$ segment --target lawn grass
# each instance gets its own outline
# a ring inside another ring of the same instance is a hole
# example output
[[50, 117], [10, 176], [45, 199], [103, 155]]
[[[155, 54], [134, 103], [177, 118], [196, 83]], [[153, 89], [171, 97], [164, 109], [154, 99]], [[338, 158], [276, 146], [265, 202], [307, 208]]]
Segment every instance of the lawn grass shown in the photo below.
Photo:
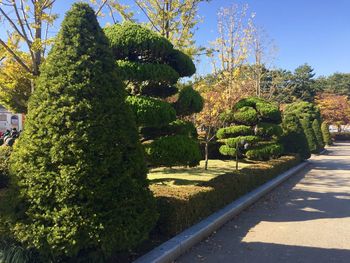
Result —
[[[233, 172], [236, 168], [236, 163], [232, 160], [218, 160], [209, 160], [208, 170], [204, 170], [204, 161], [201, 161], [199, 166], [190, 168], [182, 167], [177, 167], [167, 168], [163, 167], [159, 168], [155, 168], [150, 170], [148, 176], [151, 185], [157, 184], [166, 185], [176, 186], [191, 185], [197, 185], [205, 181], [208, 181], [220, 175]], [[252, 163], [243, 162], [239, 162], [239, 169], [249, 166]]]

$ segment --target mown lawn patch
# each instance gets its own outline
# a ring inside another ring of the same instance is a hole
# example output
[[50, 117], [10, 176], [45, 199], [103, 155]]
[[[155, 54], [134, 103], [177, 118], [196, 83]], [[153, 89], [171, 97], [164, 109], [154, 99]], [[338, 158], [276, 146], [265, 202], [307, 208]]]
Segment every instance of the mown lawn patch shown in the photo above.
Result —
[[[196, 167], [189, 168], [183, 167], [179, 167], [169, 168], [163, 167], [151, 169], [148, 175], [148, 179], [152, 185], [157, 184], [173, 186], [196, 185], [210, 180], [218, 176], [226, 173], [230, 173], [235, 171], [235, 161], [231, 160], [216, 160], [209, 160], [209, 165], [208, 170], [204, 170], [204, 161], [201, 161], [200, 165]], [[239, 169], [241, 169], [255, 163], [256, 162], [239, 162]]]

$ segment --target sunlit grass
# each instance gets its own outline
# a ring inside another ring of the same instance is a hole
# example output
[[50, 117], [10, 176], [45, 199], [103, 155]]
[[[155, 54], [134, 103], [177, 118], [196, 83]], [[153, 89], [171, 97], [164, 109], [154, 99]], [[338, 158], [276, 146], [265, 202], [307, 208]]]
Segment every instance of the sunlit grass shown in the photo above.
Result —
[[[217, 176], [223, 174], [232, 172], [236, 169], [236, 165], [235, 161], [231, 160], [215, 160], [209, 160], [208, 170], [204, 170], [204, 161], [201, 161], [199, 166], [190, 168], [179, 167], [165, 168], [164, 167], [151, 169], [148, 175], [148, 179], [151, 180], [151, 184], [156, 184], [179, 185], [196, 185], [204, 181], [208, 181]], [[239, 169], [251, 165], [249, 163], [245, 163], [239, 162]]]

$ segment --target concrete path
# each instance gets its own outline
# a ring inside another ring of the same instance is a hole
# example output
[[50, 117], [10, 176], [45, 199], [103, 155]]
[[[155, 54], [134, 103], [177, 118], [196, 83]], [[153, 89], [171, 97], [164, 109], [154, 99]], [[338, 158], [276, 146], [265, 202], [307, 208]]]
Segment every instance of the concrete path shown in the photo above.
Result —
[[207, 262], [268, 263], [329, 263], [333, 262], [340, 263], [350, 263], [350, 143], [340, 143], [328, 148], [328, 155], [312, 157], [310, 166], [302, 172], [294, 176], [260, 201], [231, 221], [210, 237], [191, 249], [188, 253], [179, 258], [176, 262], [181, 263]]

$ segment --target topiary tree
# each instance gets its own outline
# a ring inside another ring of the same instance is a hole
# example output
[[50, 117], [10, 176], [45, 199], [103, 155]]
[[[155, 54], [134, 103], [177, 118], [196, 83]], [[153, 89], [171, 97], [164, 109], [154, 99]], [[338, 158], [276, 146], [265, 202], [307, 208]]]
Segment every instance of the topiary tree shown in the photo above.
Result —
[[319, 153], [324, 147], [323, 141], [321, 141], [322, 137], [321, 128], [320, 130], [321, 117], [319, 109], [312, 103], [301, 101], [290, 104], [285, 108], [284, 113], [284, 118], [290, 116], [294, 116], [298, 119], [305, 134], [308, 142], [308, 146], [311, 153]]
[[331, 136], [329, 129], [329, 126], [326, 121], [322, 122], [321, 126], [321, 130], [324, 144], [329, 146], [333, 144]]
[[190, 86], [185, 86], [179, 91], [177, 83], [180, 77], [189, 77], [195, 73], [195, 67], [191, 59], [179, 50], [174, 49], [172, 44], [165, 38], [140, 25], [128, 22], [117, 24], [106, 28], [105, 32], [109, 40], [117, 66], [117, 72], [126, 85], [129, 96], [127, 100], [136, 115], [142, 142], [144, 146], [148, 162], [152, 166], [164, 166], [185, 165], [194, 166], [199, 164], [200, 159], [200, 150], [194, 125], [190, 122], [176, 122], [179, 118], [183, 119], [190, 115], [201, 111], [203, 107], [203, 100], [199, 93]]
[[[262, 99], [253, 97], [240, 100], [234, 107], [232, 111], [226, 112], [224, 118], [226, 122], [232, 125], [218, 130], [217, 137], [221, 143], [225, 143], [219, 148], [222, 155], [236, 156], [238, 154], [242, 157], [246, 157], [255, 160], [266, 160], [278, 157], [283, 153], [283, 147], [278, 141], [282, 133], [282, 130], [280, 126], [281, 119], [281, 115], [278, 107]], [[240, 143], [244, 142], [245, 146]], [[240, 151], [237, 153], [237, 149]]]
[[16, 144], [10, 160], [12, 185], [9, 197], [15, 198], [10, 202], [13, 206], [4, 217], [9, 221], [10, 229], [15, 239], [21, 242], [25, 247], [37, 249], [45, 262], [67, 262], [69, 258], [77, 258], [71, 262], [99, 262], [114, 251], [125, 250], [134, 246], [146, 238], [153, 227], [157, 218], [154, 200], [148, 186], [146, 175], [147, 171], [133, 115], [125, 101], [125, 91], [116, 74], [115, 65], [107, 40], [97, 21], [94, 11], [87, 4], [74, 4], [71, 10], [67, 13], [53, 47], [43, 67], [34, 92], [30, 100], [25, 130]]

